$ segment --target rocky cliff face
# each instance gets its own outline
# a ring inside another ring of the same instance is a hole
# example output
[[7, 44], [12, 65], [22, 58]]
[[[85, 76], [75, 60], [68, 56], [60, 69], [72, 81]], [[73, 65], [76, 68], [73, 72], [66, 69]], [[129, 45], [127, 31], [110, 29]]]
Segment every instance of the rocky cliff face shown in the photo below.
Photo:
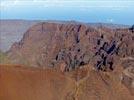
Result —
[[61, 23], [49, 23], [45, 22], [47, 23], [41, 23], [34, 26], [27, 31], [24, 35], [23, 39], [19, 42], [14, 44], [8, 53], [9, 57], [14, 60], [13, 61], [14, 63], [34, 66], [41, 67], [55, 67], [61, 65], [61, 63], [64, 64], [64, 68], [61, 68], [65, 71], [68, 71], [83, 66], [81, 65], [91, 64], [95, 66], [95, 68], [100, 69], [105, 71], [108, 70], [113, 70], [116, 63], [120, 62], [115, 60], [119, 58], [134, 57], [134, 47], [133, 43], [134, 39], [134, 35], [132, 31], [128, 29], [110, 29], [105, 27], [95, 28], [91, 27], [88, 25], [72, 23], [65, 23], [67, 24]]

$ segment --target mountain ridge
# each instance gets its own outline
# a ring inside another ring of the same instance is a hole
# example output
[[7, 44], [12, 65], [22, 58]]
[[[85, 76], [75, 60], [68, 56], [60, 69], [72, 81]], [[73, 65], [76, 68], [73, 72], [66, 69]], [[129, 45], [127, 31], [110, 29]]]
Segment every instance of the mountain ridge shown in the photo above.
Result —
[[[103, 26], [111, 28], [126, 28], [130, 26], [128, 25], [109, 24], [103, 23], [86, 23], [74, 21], [68, 21], [52, 20], [33, 20], [17, 19], [18, 20], [14, 19], [0, 19], [0, 34], [1, 36], [0, 41], [1, 39], [0, 43], [1, 41], [0, 45], [1, 43], [0, 50], [2, 50], [4, 52], [8, 51], [13, 43], [16, 42], [20, 41], [23, 36], [23, 35], [29, 28], [38, 23], [42, 22], [46, 21], [45, 22], [66, 23], [85, 24], [90, 25], [94, 27], [99, 27]], [[7, 27], [10, 27], [8, 30]]]

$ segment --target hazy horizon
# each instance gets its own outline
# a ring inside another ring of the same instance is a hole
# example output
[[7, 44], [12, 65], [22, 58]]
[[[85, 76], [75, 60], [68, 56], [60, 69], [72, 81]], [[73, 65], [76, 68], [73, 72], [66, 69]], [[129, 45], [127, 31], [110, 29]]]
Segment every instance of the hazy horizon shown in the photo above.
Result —
[[55, 20], [68, 21], [72, 20], [87, 23], [108, 23], [119, 24], [130, 25], [134, 24], [134, 0], [1, 0], [0, 6], [0, 10], [1, 14], [0, 15], [0, 19], [9, 19], [32, 20]]

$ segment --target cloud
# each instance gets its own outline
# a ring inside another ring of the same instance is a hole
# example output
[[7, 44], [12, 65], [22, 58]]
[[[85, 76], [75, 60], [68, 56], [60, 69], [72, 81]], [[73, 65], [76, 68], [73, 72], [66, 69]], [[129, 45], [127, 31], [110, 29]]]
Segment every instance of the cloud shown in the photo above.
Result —
[[88, 11], [88, 8], [104, 8], [120, 10], [126, 8], [134, 7], [134, 1], [132, 0], [122, 0], [124, 1], [120, 0], [101, 0], [103, 1], [97, 0], [1, 0], [0, 8], [3, 9], [9, 9], [13, 7], [14, 6], [25, 6], [40, 7], [38, 6], [45, 7], [61, 7], [68, 8], [66, 7], [70, 8], [68, 7], [72, 8], [87, 9]]
[[109, 17], [106, 21], [110, 23], [113, 23], [114, 21], [114, 19], [110, 18]]
[[13, 1], [14, 5], [15, 5], [20, 2], [19, 0], [15, 0]]

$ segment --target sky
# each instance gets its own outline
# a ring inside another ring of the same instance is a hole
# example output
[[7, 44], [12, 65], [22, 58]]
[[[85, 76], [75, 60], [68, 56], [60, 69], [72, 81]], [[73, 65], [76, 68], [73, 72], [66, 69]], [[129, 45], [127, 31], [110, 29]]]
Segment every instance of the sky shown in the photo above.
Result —
[[37, 20], [72, 20], [89, 23], [96, 23], [100, 22], [105, 23], [110, 23], [123, 24], [130, 25], [134, 24], [134, 0], [0, 0], [0, 19], [18, 19]]

